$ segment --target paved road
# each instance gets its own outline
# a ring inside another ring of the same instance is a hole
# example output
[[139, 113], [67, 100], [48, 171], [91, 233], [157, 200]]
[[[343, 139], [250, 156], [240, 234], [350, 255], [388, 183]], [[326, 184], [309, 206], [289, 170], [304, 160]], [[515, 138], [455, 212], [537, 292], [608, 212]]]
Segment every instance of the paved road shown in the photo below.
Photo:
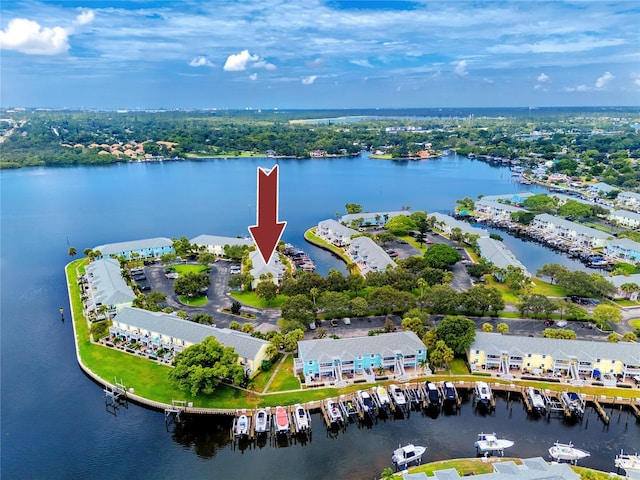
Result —
[[[231, 315], [220, 313], [221, 308], [231, 306], [232, 300], [229, 296], [230, 288], [227, 284], [230, 275], [229, 270], [232, 262], [221, 260], [212, 265], [211, 282], [207, 296], [209, 302], [201, 307], [189, 307], [189, 314], [204, 313], [213, 316], [216, 326], [226, 327], [234, 320], [244, 324], [243, 320]], [[328, 335], [337, 335], [341, 337], [350, 337], [366, 335], [370, 330], [383, 328], [386, 317], [391, 318], [399, 330], [402, 319], [398, 316], [373, 316], [362, 318], [351, 318], [351, 325], [345, 325], [340, 319], [336, 327], [331, 326], [329, 321], [322, 322], [321, 326], [325, 328]], [[546, 327], [543, 320], [523, 319], [496, 319], [489, 317], [473, 318], [479, 330], [485, 322], [492, 324], [495, 332], [498, 323], [507, 323], [512, 334], [540, 337]], [[164, 265], [155, 264], [144, 268], [149, 284], [153, 290], [160, 291], [167, 295], [166, 304], [175, 310], [182, 310], [186, 308], [179, 301], [173, 290], [173, 280], [167, 279], [164, 274]], [[259, 309], [243, 305], [243, 311], [253, 313], [257, 317], [254, 323], [255, 329], [264, 332], [277, 328], [277, 322], [281, 315], [280, 309]], [[605, 340], [608, 334], [589, 327], [587, 322], [570, 321], [566, 327], [575, 331], [578, 339]], [[453, 267], [454, 274], [453, 287], [460, 291], [470, 288], [472, 282], [466, 271], [465, 265], [460, 262]], [[633, 330], [628, 324], [628, 320], [640, 317], [640, 307], [628, 307], [623, 309], [623, 320], [618, 324], [613, 325], [614, 330], [621, 334]], [[304, 337], [312, 338], [317, 332], [307, 331]], [[405, 254], [409, 253], [407, 245], [399, 244]], [[443, 316], [433, 315], [432, 320], [436, 322]]]

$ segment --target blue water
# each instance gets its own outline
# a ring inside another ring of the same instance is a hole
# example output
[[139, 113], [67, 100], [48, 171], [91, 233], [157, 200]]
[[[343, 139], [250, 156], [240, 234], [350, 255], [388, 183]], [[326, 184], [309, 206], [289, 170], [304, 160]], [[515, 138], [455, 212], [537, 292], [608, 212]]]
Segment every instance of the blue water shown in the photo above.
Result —
[[[162, 414], [131, 405], [114, 416], [106, 412], [102, 390], [83, 375], [76, 364], [71, 325], [60, 321], [59, 308], [69, 309], [64, 273], [69, 245], [80, 251], [106, 243], [153, 237], [191, 237], [201, 234], [244, 235], [256, 219], [256, 167], [273, 167], [272, 159], [240, 159], [154, 164], [126, 164], [108, 167], [36, 168], [0, 172], [0, 278], [1, 432], [2, 478], [279, 478], [374, 478], [389, 462], [390, 451], [400, 442], [411, 441], [429, 446], [426, 460], [473, 454], [472, 443], [478, 430], [495, 430], [516, 441], [513, 455], [543, 455], [555, 440], [580, 442], [593, 455], [582, 464], [610, 471], [616, 449], [640, 449], [640, 429], [628, 413], [617, 414], [606, 429], [593, 413], [582, 425], [564, 426], [560, 420], [528, 422], [519, 405], [500, 404], [495, 417], [480, 417], [466, 404], [460, 416], [432, 419], [414, 413], [409, 421], [388, 421], [365, 430], [353, 425], [335, 438], [327, 436], [316, 415], [311, 443], [280, 448], [233, 449], [227, 441], [225, 422], [200, 419], [182, 430], [167, 432]], [[394, 162], [360, 158], [280, 161], [280, 219], [289, 222], [282, 239], [308, 250], [322, 273], [344, 266], [330, 255], [303, 243], [302, 232], [322, 219], [334, 217], [349, 202], [361, 203], [366, 211], [395, 210], [410, 204], [413, 210], [450, 211], [458, 198], [522, 191], [524, 186], [514, 183], [508, 170], [456, 157], [418, 162]], [[547, 251], [542, 250], [534, 256], [543, 261]], [[526, 186], [526, 191], [542, 191], [536, 186]]]

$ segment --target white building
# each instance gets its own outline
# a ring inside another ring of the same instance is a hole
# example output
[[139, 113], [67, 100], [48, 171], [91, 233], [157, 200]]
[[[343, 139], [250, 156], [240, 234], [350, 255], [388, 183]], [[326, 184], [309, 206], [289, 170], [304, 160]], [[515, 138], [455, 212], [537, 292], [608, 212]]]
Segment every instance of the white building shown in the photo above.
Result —
[[104, 305], [108, 308], [107, 315], [111, 317], [118, 313], [122, 308], [130, 306], [135, 298], [135, 294], [122, 277], [119, 261], [111, 258], [107, 258], [94, 261], [86, 266], [84, 279], [86, 280], [87, 287], [85, 291], [87, 298], [84, 303], [86, 313], [97, 315], [100, 307]]
[[[611, 282], [617, 289], [616, 293], [613, 298], [627, 298], [633, 301], [637, 300], [640, 289], [640, 274], [632, 274], [630, 275], [616, 275], [608, 277], [607, 276], [607, 280]], [[634, 284], [639, 287], [639, 291], [635, 291], [627, 293], [619, 287], [625, 284]]]
[[353, 239], [349, 247], [346, 252], [353, 261], [359, 268], [363, 275], [365, 275], [370, 272], [384, 271], [389, 267], [395, 267], [396, 265], [389, 255], [369, 237], [364, 236]]
[[359, 234], [359, 232], [342, 224], [335, 220], [331, 219], [319, 221], [316, 231], [316, 235], [329, 243], [339, 247], [348, 246], [351, 242], [351, 236]]
[[218, 256], [224, 256], [224, 248], [226, 245], [230, 246], [245, 245], [250, 247], [255, 245], [251, 239], [219, 236], [207, 235], [202, 234], [190, 240], [190, 243], [199, 247], [204, 247], [208, 253], [212, 253]]
[[463, 234], [477, 235], [480, 237], [488, 237], [489, 233], [487, 230], [479, 228], [473, 227], [468, 223], [463, 221], [458, 220], [448, 215], [436, 212], [428, 215], [428, 217], [434, 217], [436, 221], [436, 227], [442, 230], [446, 234], [450, 234], [454, 228], [459, 228]]
[[640, 225], [640, 213], [631, 212], [626, 210], [614, 210], [609, 213], [608, 220], [618, 225], [630, 228], [638, 228]]
[[213, 336], [224, 346], [233, 347], [239, 356], [238, 361], [245, 369], [245, 373], [249, 376], [258, 370], [266, 356], [266, 351], [270, 342], [253, 337], [251, 335], [229, 329], [213, 327], [182, 319], [176, 315], [150, 311], [126, 306], [113, 320], [113, 324], [110, 328], [110, 334], [130, 341], [134, 340], [155, 349], [162, 348], [178, 353], [192, 345], [200, 343], [209, 336]]
[[[520, 269], [526, 277], [531, 277], [531, 275], [526, 268], [504, 244], [504, 243], [498, 240], [487, 237], [482, 237], [477, 240], [478, 249], [479, 248], [481, 257], [489, 261], [499, 269], [505, 270], [510, 266]], [[501, 275], [497, 273], [493, 275], [499, 280], [502, 281]]]
[[624, 191], [620, 192], [616, 199], [617, 203], [622, 206], [626, 206], [635, 209], [640, 207], [640, 193]]
[[540, 231], [548, 238], [557, 237], [557, 238], [572, 242], [575, 246], [579, 246], [593, 248], [600, 248], [605, 246], [611, 237], [610, 234], [558, 217], [547, 214], [540, 214], [535, 216], [533, 221], [531, 227]]
[[271, 279], [276, 285], [280, 285], [284, 277], [287, 268], [281, 263], [279, 255], [275, 252], [272, 256], [268, 264], [265, 264], [258, 250], [255, 250], [249, 253], [249, 258], [252, 264], [250, 272], [253, 278], [251, 286], [254, 290], [259, 282], [260, 282], [263, 275], [267, 276], [271, 275]]

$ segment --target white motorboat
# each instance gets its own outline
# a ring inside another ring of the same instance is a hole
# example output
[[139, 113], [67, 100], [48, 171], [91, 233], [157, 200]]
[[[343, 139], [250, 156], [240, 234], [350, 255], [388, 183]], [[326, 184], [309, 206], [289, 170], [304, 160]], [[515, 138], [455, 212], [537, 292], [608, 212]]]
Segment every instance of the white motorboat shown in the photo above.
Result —
[[387, 409], [390, 403], [390, 400], [386, 387], [385, 387], [381, 385], [377, 387], [376, 388], [376, 393], [378, 397], [380, 404], [380, 406]]
[[268, 430], [268, 416], [265, 410], [263, 408], [257, 412], [255, 419], [255, 432], [258, 434], [266, 433]]
[[479, 454], [495, 454], [504, 455], [504, 449], [511, 447], [514, 443], [513, 441], [504, 439], [499, 439], [495, 433], [480, 433], [474, 445]]
[[327, 399], [326, 403], [326, 407], [327, 413], [329, 420], [332, 424], [341, 423], [343, 419], [338, 403], [332, 399]]
[[493, 397], [491, 389], [486, 382], [476, 382], [475, 387], [475, 393], [478, 404], [485, 406], [487, 408], [491, 408], [492, 404]]
[[546, 414], [546, 403], [544, 398], [539, 390], [533, 387], [528, 387], [526, 393], [530, 403], [532, 410], [541, 415]]
[[284, 407], [276, 406], [275, 421], [275, 427], [276, 433], [281, 434], [288, 434], [290, 428], [289, 417], [288, 413]]
[[397, 467], [407, 465], [415, 462], [419, 463], [423, 454], [426, 450], [426, 447], [420, 446], [415, 446], [412, 444], [408, 444], [404, 446], [401, 446], [393, 452], [392, 459], [393, 464]]
[[309, 428], [309, 417], [308, 413], [300, 404], [296, 404], [294, 408], [294, 421], [297, 433], [301, 433], [306, 432]]
[[636, 473], [636, 475], [640, 476], [640, 455], [636, 453], [632, 455], [630, 454], [624, 454], [622, 450], [621, 453], [615, 457], [615, 466], [618, 468], [624, 469], [628, 476], [630, 476], [630, 472]]
[[579, 460], [590, 456], [589, 452], [575, 448], [571, 442], [567, 444], [556, 442], [553, 446], [549, 448], [549, 453], [551, 457], [554, 461], [566, 461], [570, 462], [575, 463]]
[[388, 387], [394, 402], [397, 406], [401, 408], [406, 405], [406, 398], [404, 393], [398, 385], [392, 384]]
[[248, 435], [250, 426], [250, 418], [243, 414], [236, 418], [235, 427], [235, 432], [234, 432], [236, 436], [244, 436]]

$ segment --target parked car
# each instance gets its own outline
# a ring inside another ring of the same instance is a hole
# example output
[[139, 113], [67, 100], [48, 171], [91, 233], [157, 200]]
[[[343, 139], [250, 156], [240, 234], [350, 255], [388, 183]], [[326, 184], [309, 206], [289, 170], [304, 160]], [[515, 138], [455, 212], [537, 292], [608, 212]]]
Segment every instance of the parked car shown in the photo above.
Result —
[[561, 320], [557, 322], [557, 326], [561, 328], [567, 326], [567, 321], [563, 320]]
[[343, 323], [346, 325], [350, 325], [351, 323], [351, 321], [349, 317], [345, 317], [344, 319], [343, 317]]
[[336, 319], [332, 319], [330, 322], [331, 326], [333, 327], [337, 327], [338, 325], [338, 321]]

